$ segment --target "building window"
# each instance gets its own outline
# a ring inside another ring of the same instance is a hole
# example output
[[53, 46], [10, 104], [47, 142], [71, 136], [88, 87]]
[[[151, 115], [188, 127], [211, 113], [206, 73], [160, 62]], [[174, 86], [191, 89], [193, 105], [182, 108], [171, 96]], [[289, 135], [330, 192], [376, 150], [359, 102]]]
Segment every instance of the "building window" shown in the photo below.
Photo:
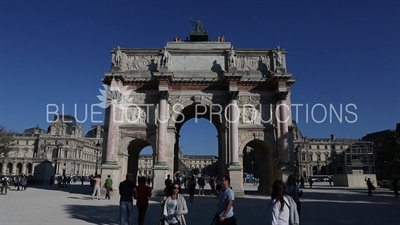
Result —
[[60, 134], [60, 129], [58, 127], [56, 130], [56, 135], [59, 136]]
[[70, 142], [66, 141], [66, 145], [70, 144], [68, 143]]
[[312, 161], [313, 161], [313, 153], [310, 153], [309, 156], [309, 160]]
[[317, 154], [317, 160], [321, 160], [321, 154]]
[[328, 149], [328, 147], [329, 146], [325, 145], [325, 149]]
[[29, 145], [29, 141], [26, 141], [26, 145]]
[[317, 145], [317, 149], [320, 149], [320, 147], [321, 146]]
[[302, 153], [302, 161], [306, 161], [306, 154], [304, 153]]
[[68, 151], [65, 151], [64, 154], [64, 158], [67, 158], [68, 156]]

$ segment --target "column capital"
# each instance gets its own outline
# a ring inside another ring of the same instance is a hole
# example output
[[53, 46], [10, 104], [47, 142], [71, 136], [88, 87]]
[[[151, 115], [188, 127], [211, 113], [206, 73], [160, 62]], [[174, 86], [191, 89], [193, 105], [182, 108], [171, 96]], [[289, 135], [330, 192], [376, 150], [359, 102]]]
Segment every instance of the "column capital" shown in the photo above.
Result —
[[276, 97], [277, 101], [279, 101], [286, 100], [288, 93], [287, 91], [284, 91], [276, 93]]
[[163, 100], [161, 99], [166, 100], [169, 98], [169, 92], [165, 90], [160, 91], [158, 92], [160, 100]]
[[239, 91], [229, 91], [229, 94], [228, 92], [230, 100], [237, 100], [238, 98]]

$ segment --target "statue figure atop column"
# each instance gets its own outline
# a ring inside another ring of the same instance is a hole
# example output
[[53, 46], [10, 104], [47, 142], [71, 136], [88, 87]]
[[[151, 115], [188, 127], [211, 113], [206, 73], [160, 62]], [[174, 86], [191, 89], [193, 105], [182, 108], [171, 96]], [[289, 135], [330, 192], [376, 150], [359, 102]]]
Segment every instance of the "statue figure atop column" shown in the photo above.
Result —
[[160, 67], [167, 67], [169, 58], [169, 53], [166, 46], [160, 51], [161, 57]]
[[120, 45], [119, 47], [118, 45], [117, 50], [116, 49], [112, 56], [112, 60], [113, 66], [120, 67], [121, 67], [122, 55], [122, 53], [120, 49]]
[[236, 51], [234, 50], [234, 46], [232, 45], [228, 52], [227, 56], [228, 58], [228, 71], [232, 70], [236, 70], [237, 65], [236, 60]]
[[286, 71], [284, 67], [283, 58], [283, 56], [281, 50], [280, 45], [278, 44], [276, 52], [274, 53], [275, 63], [275, 72], [280, 72], [284, 73]]

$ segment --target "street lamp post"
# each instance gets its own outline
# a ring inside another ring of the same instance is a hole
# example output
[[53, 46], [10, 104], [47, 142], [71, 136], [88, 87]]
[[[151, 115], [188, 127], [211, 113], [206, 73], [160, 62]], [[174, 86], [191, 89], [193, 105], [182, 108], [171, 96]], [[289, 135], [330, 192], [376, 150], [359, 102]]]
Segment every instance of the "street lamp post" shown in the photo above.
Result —
[[99, 140], [96, 145], [96, 163], [95, 172], [95, 176], [99, 175], [98, 174], [98, 169], [99, 153], [101, 145], [99, 142]]

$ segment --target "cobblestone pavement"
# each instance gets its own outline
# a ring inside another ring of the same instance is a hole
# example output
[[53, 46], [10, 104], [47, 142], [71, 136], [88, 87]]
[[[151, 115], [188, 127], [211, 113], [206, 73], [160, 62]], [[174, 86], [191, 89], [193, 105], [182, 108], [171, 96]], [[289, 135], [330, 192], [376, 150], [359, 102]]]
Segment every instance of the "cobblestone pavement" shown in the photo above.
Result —
[[[114, 193], [111, 200], [94, 200], [90, 199], [91, 189], [87, 184], [84, 186], [72, 185], [67, 189], [59, 190], [55, 187], [41, 186], [30, 187], [25, 191], [10, 190], [7, 195], [0, 196], [0, 225], [6, 225], [61, 225], [85, 225], [89, 224], [106, 225], [118, 224], [119, 217], [118, 194]], [[400, 199], [395, 199], [392, 192], [388, 190], [376, 190], [371, 198], [367, 196], [366, 190], [335, 187], [330, 187], [324, 184], [318, 184], [312, 189], [304, 189], [304, 195], [302, 201], [301, 224], [312, 225], [345, 225], [349, 224], [360, 225], [400, 225]], [[237, 197], [234, 204], [234, 209], [239, 225], [264, 225], [269, 223], [269, 197], [259, 196], [254, 192], [256, 186], [246, 185], [247, 195], [244, 197]], [[189, 225], [210, 225], [216, 206], [217, 198], [209, 196], [195, 196], [195, 203], [188, 203], [189, 213], [185, 216]], [[159, 203], [159, 196], [151, 199], [146, 219], [146, 224], [153, 225], [157, 223], [161, 210]], [[137, 216], [135, 207], [135, 218]]]

